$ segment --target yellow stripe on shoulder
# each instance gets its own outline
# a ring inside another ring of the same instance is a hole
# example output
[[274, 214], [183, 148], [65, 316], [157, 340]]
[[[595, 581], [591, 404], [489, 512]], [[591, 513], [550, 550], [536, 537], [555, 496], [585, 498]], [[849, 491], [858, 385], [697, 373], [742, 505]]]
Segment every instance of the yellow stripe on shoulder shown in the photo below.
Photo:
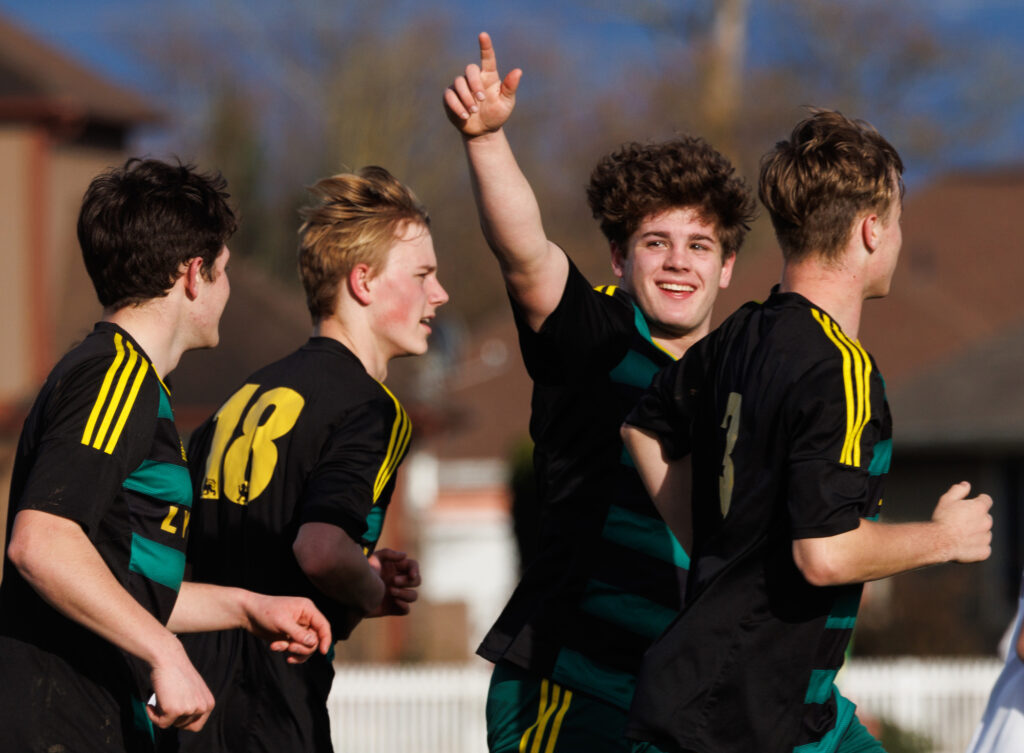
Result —
[[105, 375], [82, 435], [82, 443], [109, 454], [114, 450], [135, 404], [137, 396], [150, 366], [148, 362], [133, 346], [131, 342], [124, 339], [118, 332], [114, 334], [116, 354]]
[[386, 386], [378, 382], [394, 403], [396, 412], [390, 436], [387, 453], [375, 480], [373, 492], [373, 503], [376, 503], [395, 471], [408, 446], [411, 436], [412, 425], [407, 413], [401, 403]]
[[618, 285], [601, 285], [599, 286], [595, 286], [594, 290], [600, 293], [602, 293], [608, 296], [613, 296], [618, 288]]
[[824, 313], [816, 309], [811, 309], [812, 315], [821, 327], [824, 333], [840, 352], [842, 359], [844, 394], [846, 409], [846, 433], [839, 460], [840, 463], [858, 467], [860, 463], [860, 436], [866, 423], [864, 416], [870, 410], [865, 408], [865, 399], [866, 377], [863, 365], [865, 355], [862, 349], [852, 343], [835, 323]]
[[854, 437], [852, 438], [854, 450], [853, 465], [859, 466], [861, 461], [860, 447], [864, 430], [871, 418], [870, 376], [872, 371], [871, 359], [858, 341], [852, 340], [838, 328], [837, 335], [843, 340], [854, 356], [855, 376], [858, 393], [861, 397], [855, 422]]
[[116, 353], [114, 360], [108, 368], [96, 399], [94, 403], [81, 438], [82, 444], [96, 446], [93, 442], [93, 436], [98, 418], [103, 406], [106, 402], [110, 387], [125, 357], [123, 338], [119, 333], [115, 333], [114, 338]]

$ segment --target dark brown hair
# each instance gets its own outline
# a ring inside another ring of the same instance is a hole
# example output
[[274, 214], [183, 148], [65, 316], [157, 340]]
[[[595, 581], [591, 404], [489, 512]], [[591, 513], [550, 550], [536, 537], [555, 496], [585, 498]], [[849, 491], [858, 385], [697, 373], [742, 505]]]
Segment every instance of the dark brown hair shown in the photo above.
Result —
[[625, 249], [626, 242], [646, 217], [677, 207], [694, 207], [704, 221], [716, 225], [725, 254], [738, 252], [754, 215], [755, 205], [749, 188], [726, 158], [700, 137], [685, 137], [653, 144], [628, 143], [601, 159], [593, 171], [587, 191], [589, 205], [607, 239]]
[[120, 309], [166, 295], [180, 274], [182, 265], [192, 258], [201, 258], [203, 275], [212, 280], [214, 260], [237, 227], [235, 215], [227, 203], [226, 182], [219, 173], [202, 174], [192, 165], [167, 163], [156, 160], [131, 158], [121, 167], [111, 169], [95, 178], [85, 193], [78, 220], [77, 233], [85, 264], [101, 304], [106, 308]]
[[853, 223], [859, 214], [870, 211], [886, 215], [894, 202], [901, 200], [903, 163], [898, 153], [873, 127], [863, 121], [850, 119], [836, 111], [813, 109], [811, 116], [797, 124], [788, 140], [780, 141], [761, 161], [759, 198], [769, 212], [779, 244], [787, 260], [795, 260], [816, 252], [826, 259], [835, 259], [847, 244]]

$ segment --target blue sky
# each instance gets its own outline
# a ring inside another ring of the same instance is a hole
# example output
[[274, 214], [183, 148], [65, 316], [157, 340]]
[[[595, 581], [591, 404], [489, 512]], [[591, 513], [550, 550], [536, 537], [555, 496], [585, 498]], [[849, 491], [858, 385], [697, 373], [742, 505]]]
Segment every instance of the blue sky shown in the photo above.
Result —
[[[151, 90], [156, 73], [132, 47], [132, 37], [140, 32], [151, 32], [166, 17], [167, 8], [180, 9], [199, 18], [214, 18], [212, 8], [255, 14], [287, 25], [290, 4], [281, 0], [175, 0], [173, 6], [153, 0], [0, 0], [0, 12], [52, 45], [119, 82], [144, 92]], [[551, 26], [556, 25], [559, 39], [578, 51], [577, 57], [592, 53], [596, 45], [617, 51], [598, 61], [587, 60], [587, 65], [623, 66], [630, 60], [650, 54], [645, 33], [624, 23], [615, 13], [616, 1], [592, 2], [585, 8], [577, 2], [553, 3], [540, 0], [512, 0], [470, 3], [464, 0], [434, 3], [440, 12], [452, 14], [455, 25], [471, 41], [476, 30], [486, 29], [496, 36], [514, 31], [530, 40], [532, 26], [544, 24], [544, 34], [533, 35], [540, 40], [551, 39]], [[907, 12], [936, 22], [948, 31], [950, 45], [969, 38], [1011, 60], [1024, 79], [1024, 3], [1019, 0], [900, 0]], [[1011, 125], [984, 143], [966, 144], [959, 151], [959, 163], [1024, 164], [1024, 101], [1013, 104]], [[770, 23], [764, 22], [773, 0], [750, 0], [751, 16], [748, 57], [753, 61], [771, 49]], [[323, 0], [323, 7], [344, 7], [342, 0]], [[422, 0], [415, 7], [424, 8]]]

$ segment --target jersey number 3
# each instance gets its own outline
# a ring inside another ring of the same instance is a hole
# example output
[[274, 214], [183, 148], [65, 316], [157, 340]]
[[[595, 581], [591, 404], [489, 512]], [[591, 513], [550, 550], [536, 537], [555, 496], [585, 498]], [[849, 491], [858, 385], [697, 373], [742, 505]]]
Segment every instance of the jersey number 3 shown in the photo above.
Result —
[[221, 496], [237, 504], [246, 505], [261, 494], [269, 484], [278, 460], [278, 452], [274, 440], [288, 433], [294, 426], [304, 406], [304, 398], [296, 391], [286, 387], [278, 387], [265, 392], [250, 406], [250, 400], [260, 386], [255, 384], [246, 384], [225, 403], [215, 416], [215, 430], [207, 458], [201, 497], [205, 499], [215, 499]]
[[726, 432], [726, 439], [721, 472], [719, 480], [719, 497], [723, 519], [727, 515], [730, 507], [734, 484], [735, 472], [732, 455], [739, 431], [739, 425], [742, 397], [739, 393], [731, 392], [728, 397], [725, 415], [721, 426]]

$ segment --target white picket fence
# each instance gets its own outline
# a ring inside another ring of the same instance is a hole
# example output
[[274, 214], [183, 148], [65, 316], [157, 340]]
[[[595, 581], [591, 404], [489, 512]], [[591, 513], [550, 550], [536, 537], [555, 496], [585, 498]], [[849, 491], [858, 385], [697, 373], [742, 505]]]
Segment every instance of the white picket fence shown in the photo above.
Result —
[[952, 660], [905, 657], [893, 659], [860, 659], [850, 662], [839, 677], [840, 691], [858, 705], [858, 715], [885, 719], [906, 731], [915, 733], [931, 741], [931, 753], [964, 753], [984, 710], [989, 693], [1003, 665], [1002, 661], [995, 659]]
[[[483, 753], [486, 749], [484, 706], [491, 667], [479, 662], [468, 665], [384, 666], [339, 665], [329, 702], [335, 753]], [[984, 708], [985, 702], [1002, 664], [996, 659], [960, 660], [903, 658], [883, 660], [859, 659], [849, 663], [838, 680], [843, 693], [858, 704], [859, 713], [888, 721], [932, 741], [932, 753], [963, 753]]]

